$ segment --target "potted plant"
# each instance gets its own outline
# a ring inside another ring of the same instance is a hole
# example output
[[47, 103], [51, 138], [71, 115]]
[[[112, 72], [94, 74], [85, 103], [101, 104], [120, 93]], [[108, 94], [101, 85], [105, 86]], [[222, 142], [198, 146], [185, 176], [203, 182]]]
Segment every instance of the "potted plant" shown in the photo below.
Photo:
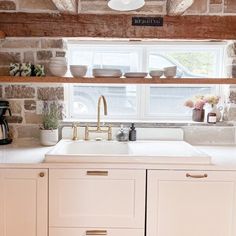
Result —
[[43, 106], [42, 117], [42, 126], [40, 129], [40, 143], [45, 146], [51, 146], [55, 145], [58, 141], [58, 132], [59, 122], [62, 116], [62, 109], [63, 109], [62, 105], [61, 105], [54, 101], [55, 102], [47, 102], [45, 101]]

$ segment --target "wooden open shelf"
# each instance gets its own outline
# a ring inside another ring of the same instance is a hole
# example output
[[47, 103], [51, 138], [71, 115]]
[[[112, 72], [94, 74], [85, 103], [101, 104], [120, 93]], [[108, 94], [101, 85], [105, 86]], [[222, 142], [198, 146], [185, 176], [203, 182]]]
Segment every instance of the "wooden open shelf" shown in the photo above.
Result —
[[3, 83], [82, 83], [91, 83], [118, 84], [236, 84], [236, 78], [177, 78], [169, 79], [163, 78], [163, 79], [141, 78], [87, 78], [89, 77], [83, 78], [61, 77], [55, 77], [51, 76], [43, 77], [22, 77], [4, 76], [0, 76], [0, 84]]

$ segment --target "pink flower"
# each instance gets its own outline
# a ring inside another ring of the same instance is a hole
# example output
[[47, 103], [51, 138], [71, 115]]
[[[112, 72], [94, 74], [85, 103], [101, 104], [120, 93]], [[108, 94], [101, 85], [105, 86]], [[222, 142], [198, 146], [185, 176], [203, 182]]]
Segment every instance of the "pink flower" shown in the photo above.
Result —
[[189, 99], [190, 100], [186, 100], [184, 104], [184, 106], [191, 108], [195, 107], [194, 106], [194, 105], [193, 101]]
[[206, 102], [205, 100], [197, 100], [194, 106], [195, 109], [202, 110]]

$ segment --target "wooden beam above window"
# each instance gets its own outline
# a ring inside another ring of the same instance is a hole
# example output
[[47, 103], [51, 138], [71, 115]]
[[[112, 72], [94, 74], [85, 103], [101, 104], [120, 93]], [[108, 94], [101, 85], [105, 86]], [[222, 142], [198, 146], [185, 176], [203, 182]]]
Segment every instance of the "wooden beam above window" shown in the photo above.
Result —
[[0, 30], [6, 33], [7, 37], [41, 37], [45, 36], [50, 37], [84, 37], [127, 38], [140, 39], [138, 38], [149, 39], [175, 39], [198, 40], [207, 39], [220, 40], [229, 39], [236, 40], [236, 16], [164, 16], [164, 27], [136, 26], [132, 26], [132, 17], [135, 15], [123, 14], [106, 15], [84, 14], [75, 15], [67, 14], [25, 13], [0, 13]]

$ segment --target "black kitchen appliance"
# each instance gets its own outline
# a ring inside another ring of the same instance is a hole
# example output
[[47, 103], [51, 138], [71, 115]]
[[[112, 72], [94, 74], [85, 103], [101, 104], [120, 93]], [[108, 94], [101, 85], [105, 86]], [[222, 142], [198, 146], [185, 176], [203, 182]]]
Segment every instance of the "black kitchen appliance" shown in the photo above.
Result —
[[9, 102], [7, 101], [0, 101], [0, 145], [10, 144], [12, 141], [12, 140], [9, 135], [9, 127], [5, 116], [8, 110], [9, 115], [11, 116], [11, 111], [9, 107]]

